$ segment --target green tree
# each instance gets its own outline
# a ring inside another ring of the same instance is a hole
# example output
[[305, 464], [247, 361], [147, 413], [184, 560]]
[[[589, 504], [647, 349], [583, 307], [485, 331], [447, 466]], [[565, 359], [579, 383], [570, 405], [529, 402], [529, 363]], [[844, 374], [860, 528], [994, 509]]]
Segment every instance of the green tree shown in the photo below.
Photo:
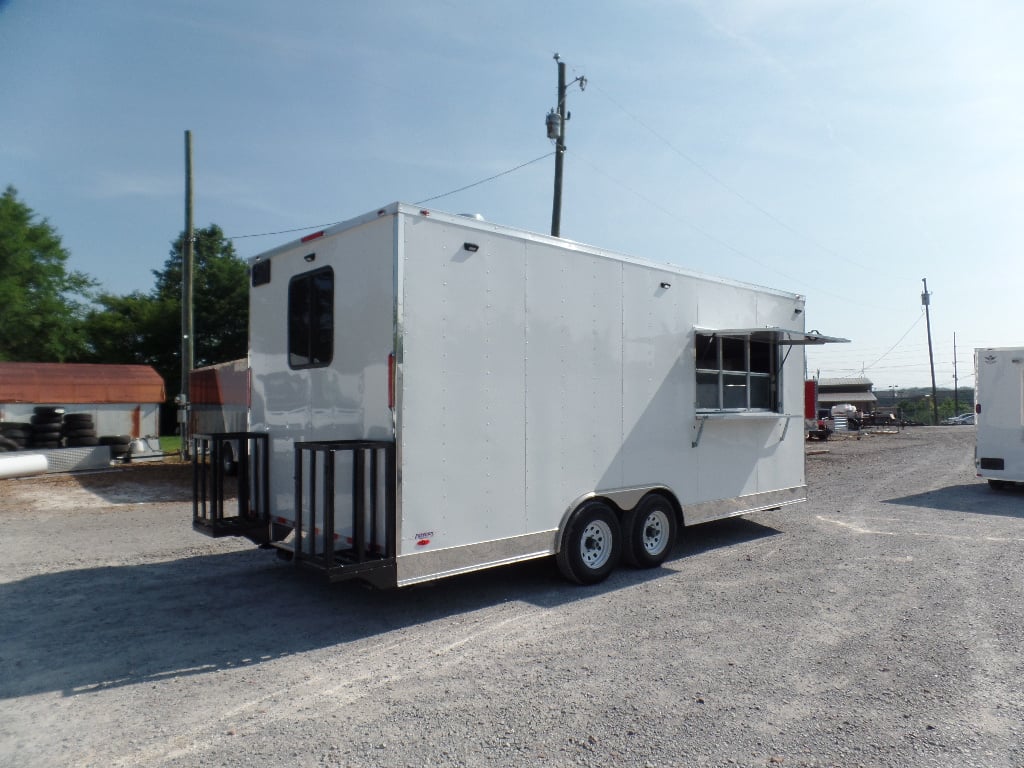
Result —
[[0, 360], [46, 362], [61, 362], [78, 358], [85, 351], [85, 335], [82, 323], [90, 290], [96, 283], [82, 273], [67, 269], [68, 254], [57, 231], [44, 219], [38, 220], [34, 211], [19, 199], [14, 186], [8, 186], [0, 198]]
[[[96, 298], [97, 306], [85, 320], [91, 359], [101, 362], [136, 363], [152, 365], [163, 378], [170, 399], [179, 392], [181, 372], [181, 278], [185, 236], [182, 232], [174, 242], [162, 269], [154, 270], [155, 286], [149, 294], [135, 293], [123, 296], [102, 294]], [[248, 309], [248, 266], [237, 257], [233, 245], [216, 224], [195, 232], [193, 278], [194, 346], [196, 367], [244, 357], [247, 351]]]
[[[193, 300], [195, 342], [195, 363], [197, 367], [244, 357], [247, 351], [248, 317], [248, 266], [237, 256], [232, 242], [227, 239], [219, 226], [212, 224], [206, 228], [196, 231], [194, 245]], [[156, 279], [154, 294], [162, 306], [177, 311], [174, 326], [180, 336], [181, 289], [183, 254], [185, 236], [183, 232], [173, 244], [169, 257], [162, 270], [154, 272]]]
[[159, 356], [157, 352], [160, 345], [168, 343], [165, 333], [158, 332], [164, 323], [160, 317], [160, 308], [151, 296], [137, 292], [122, 296], [102, 292], [95, 299], [95, 305], [83, 321], [88, 344], [89, 352], [87, 356], [88, 361], [112, 364], [142, 364], [155, 365]]

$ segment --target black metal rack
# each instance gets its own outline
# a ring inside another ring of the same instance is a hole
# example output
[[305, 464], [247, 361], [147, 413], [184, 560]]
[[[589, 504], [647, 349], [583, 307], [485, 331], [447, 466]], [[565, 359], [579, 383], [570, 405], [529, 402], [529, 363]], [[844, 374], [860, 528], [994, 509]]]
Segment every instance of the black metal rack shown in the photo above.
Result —
[[[269, 469], [268, 436], [264, 433], [234, 432], [192, 436], [193, 491], [193, 529], [212, 537], [243, 536], [259, 544], [267, 544], [271, 538], [269, 507]], [[231, 490], [227, 477], [227, 469], [223, 460], [226, 455], [233, 455], [237, 463], [237, 510], [225, 509], [225, 498]]]
[[[324, 572], [331, 582], [357, 577], [381, 586], [394, 586], [396, 549], [395, 446], [393, 442], [362, 440], [300, 442], [295, 444], [295, 504], [296, 526], [291, 542], [274, 542], [273, 546], [292, 553], [296, 564]], [[350, 455], [350, 506], [347, 519], [338, 520], [336, 503], [339, 460]], [[352, 533], [343, 540], [335, 532], [338, 521]], [[317, 525], [318, 509], [322, 521]]]

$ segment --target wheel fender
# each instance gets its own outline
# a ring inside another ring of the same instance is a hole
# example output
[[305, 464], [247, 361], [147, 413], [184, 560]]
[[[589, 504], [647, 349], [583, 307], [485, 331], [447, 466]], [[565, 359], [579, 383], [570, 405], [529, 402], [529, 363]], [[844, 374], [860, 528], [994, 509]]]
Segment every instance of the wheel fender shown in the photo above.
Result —
[[676, 496], [668, 485], [659, 485], [639, 486], [601, 491], [592, 491], [581, 495], [571, 502], [565, 510], [561, 518], [556, 532], [553, 552], [561, 551], [565, 531], [572, 516], [581, 505], [587, 501], [595, 499], [607, 502], [620, 514], [634, 508], [644, 497], [653, 492], [658, 492], [666, 496], [674, 506], [679, 517], [680, 527], [684, 522], [681, 508]]

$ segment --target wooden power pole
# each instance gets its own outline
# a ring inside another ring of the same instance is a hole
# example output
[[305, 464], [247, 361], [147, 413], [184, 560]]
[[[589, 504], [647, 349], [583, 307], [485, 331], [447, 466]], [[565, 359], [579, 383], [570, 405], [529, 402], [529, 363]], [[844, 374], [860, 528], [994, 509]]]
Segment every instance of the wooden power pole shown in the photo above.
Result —
[[938, 425], [938, 413], [937, 394], [936, 385], [932, 341], [930, 325], [930, 315], [929, 311], [930, 303], [930, 294], [927, 289], [927, 282], [923, 277], [922, 281], [924, 286], [921, 299], [925, 309], [931, 377], [932, 395], [933, 424]]
[[187, 409], [190, 397], [189, 376], [194, 364], [193, 262], [194, 258], [193, 183], [192, 146], [191, 131], [185, 130], [185, 230], [182, 254], [181, 339], [181, 384], [178, 415], [183, 455], [189, 455], [189, 443]]
[[[555, 158], [555, 171], [551, 231], [551, 236], [560, 237], [561, 202], [565, 147], [565, 125], [570, 116], [566, 109], [566, 99], [567, 89], [565, 64], [556, 52], [554, 57], [558, 67], [558, 95], [557, 108], [550, 111], [546, 117], [547, 136], [556, 141]], [[585, 89], [586, 83], [586, 77], [581, 75], [573, 80], [569, 85], [579, 83], [581, 91]]]

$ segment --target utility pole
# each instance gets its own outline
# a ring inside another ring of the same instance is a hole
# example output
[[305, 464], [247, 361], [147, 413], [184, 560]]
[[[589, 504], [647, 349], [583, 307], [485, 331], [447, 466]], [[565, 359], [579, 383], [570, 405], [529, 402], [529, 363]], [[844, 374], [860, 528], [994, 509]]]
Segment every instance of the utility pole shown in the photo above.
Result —
[[924, 286], [921, 298], [926, 314], [926, 323], [928, 338], [929, 357], [931, 374], [932, 396], [933, 424], [938, 424], [938, 414], [937, 395], [934, 364], [929, 310], [930, 302], [930, 294], [927, 289], [926, 277], [921, 280]]
[[956, 335], [954, 332], [953, 337], [953, 357], [954, 379], [954, 415], [959, 415], [960, 412], [958, 398], [958, 381], [957, 368], [956, 345]]
[[189, 442], [187, 410], [190, 396], [189, 376], [194, 364], [193, 301], [193, 273], [194, 251], [192, 142], [191, 130], [185, 130], [185, 229], [182, 258], [181, 357], [181, 387], [178, 402], [178, 419], [182, 441], [182, 453], [186, 458], [189, 454]]
[[[565, 64], [556, 52], [554, 57], [558, 67], [558, 94], [557, 109], [552, 109], [546, 117], [546, 128], [548, 138], [556, 141], [555, 159], [555, 172], [551, 230], [551, 236], [560, 237], [561, 202], [565, 147], [565, 123], [572, 116], [566, 109], [566, 99], [567, 89]], [[585, 76], [578, 76], [569, 85], [579, 83], [581, 92], [585, 89], [586, 83]]]

